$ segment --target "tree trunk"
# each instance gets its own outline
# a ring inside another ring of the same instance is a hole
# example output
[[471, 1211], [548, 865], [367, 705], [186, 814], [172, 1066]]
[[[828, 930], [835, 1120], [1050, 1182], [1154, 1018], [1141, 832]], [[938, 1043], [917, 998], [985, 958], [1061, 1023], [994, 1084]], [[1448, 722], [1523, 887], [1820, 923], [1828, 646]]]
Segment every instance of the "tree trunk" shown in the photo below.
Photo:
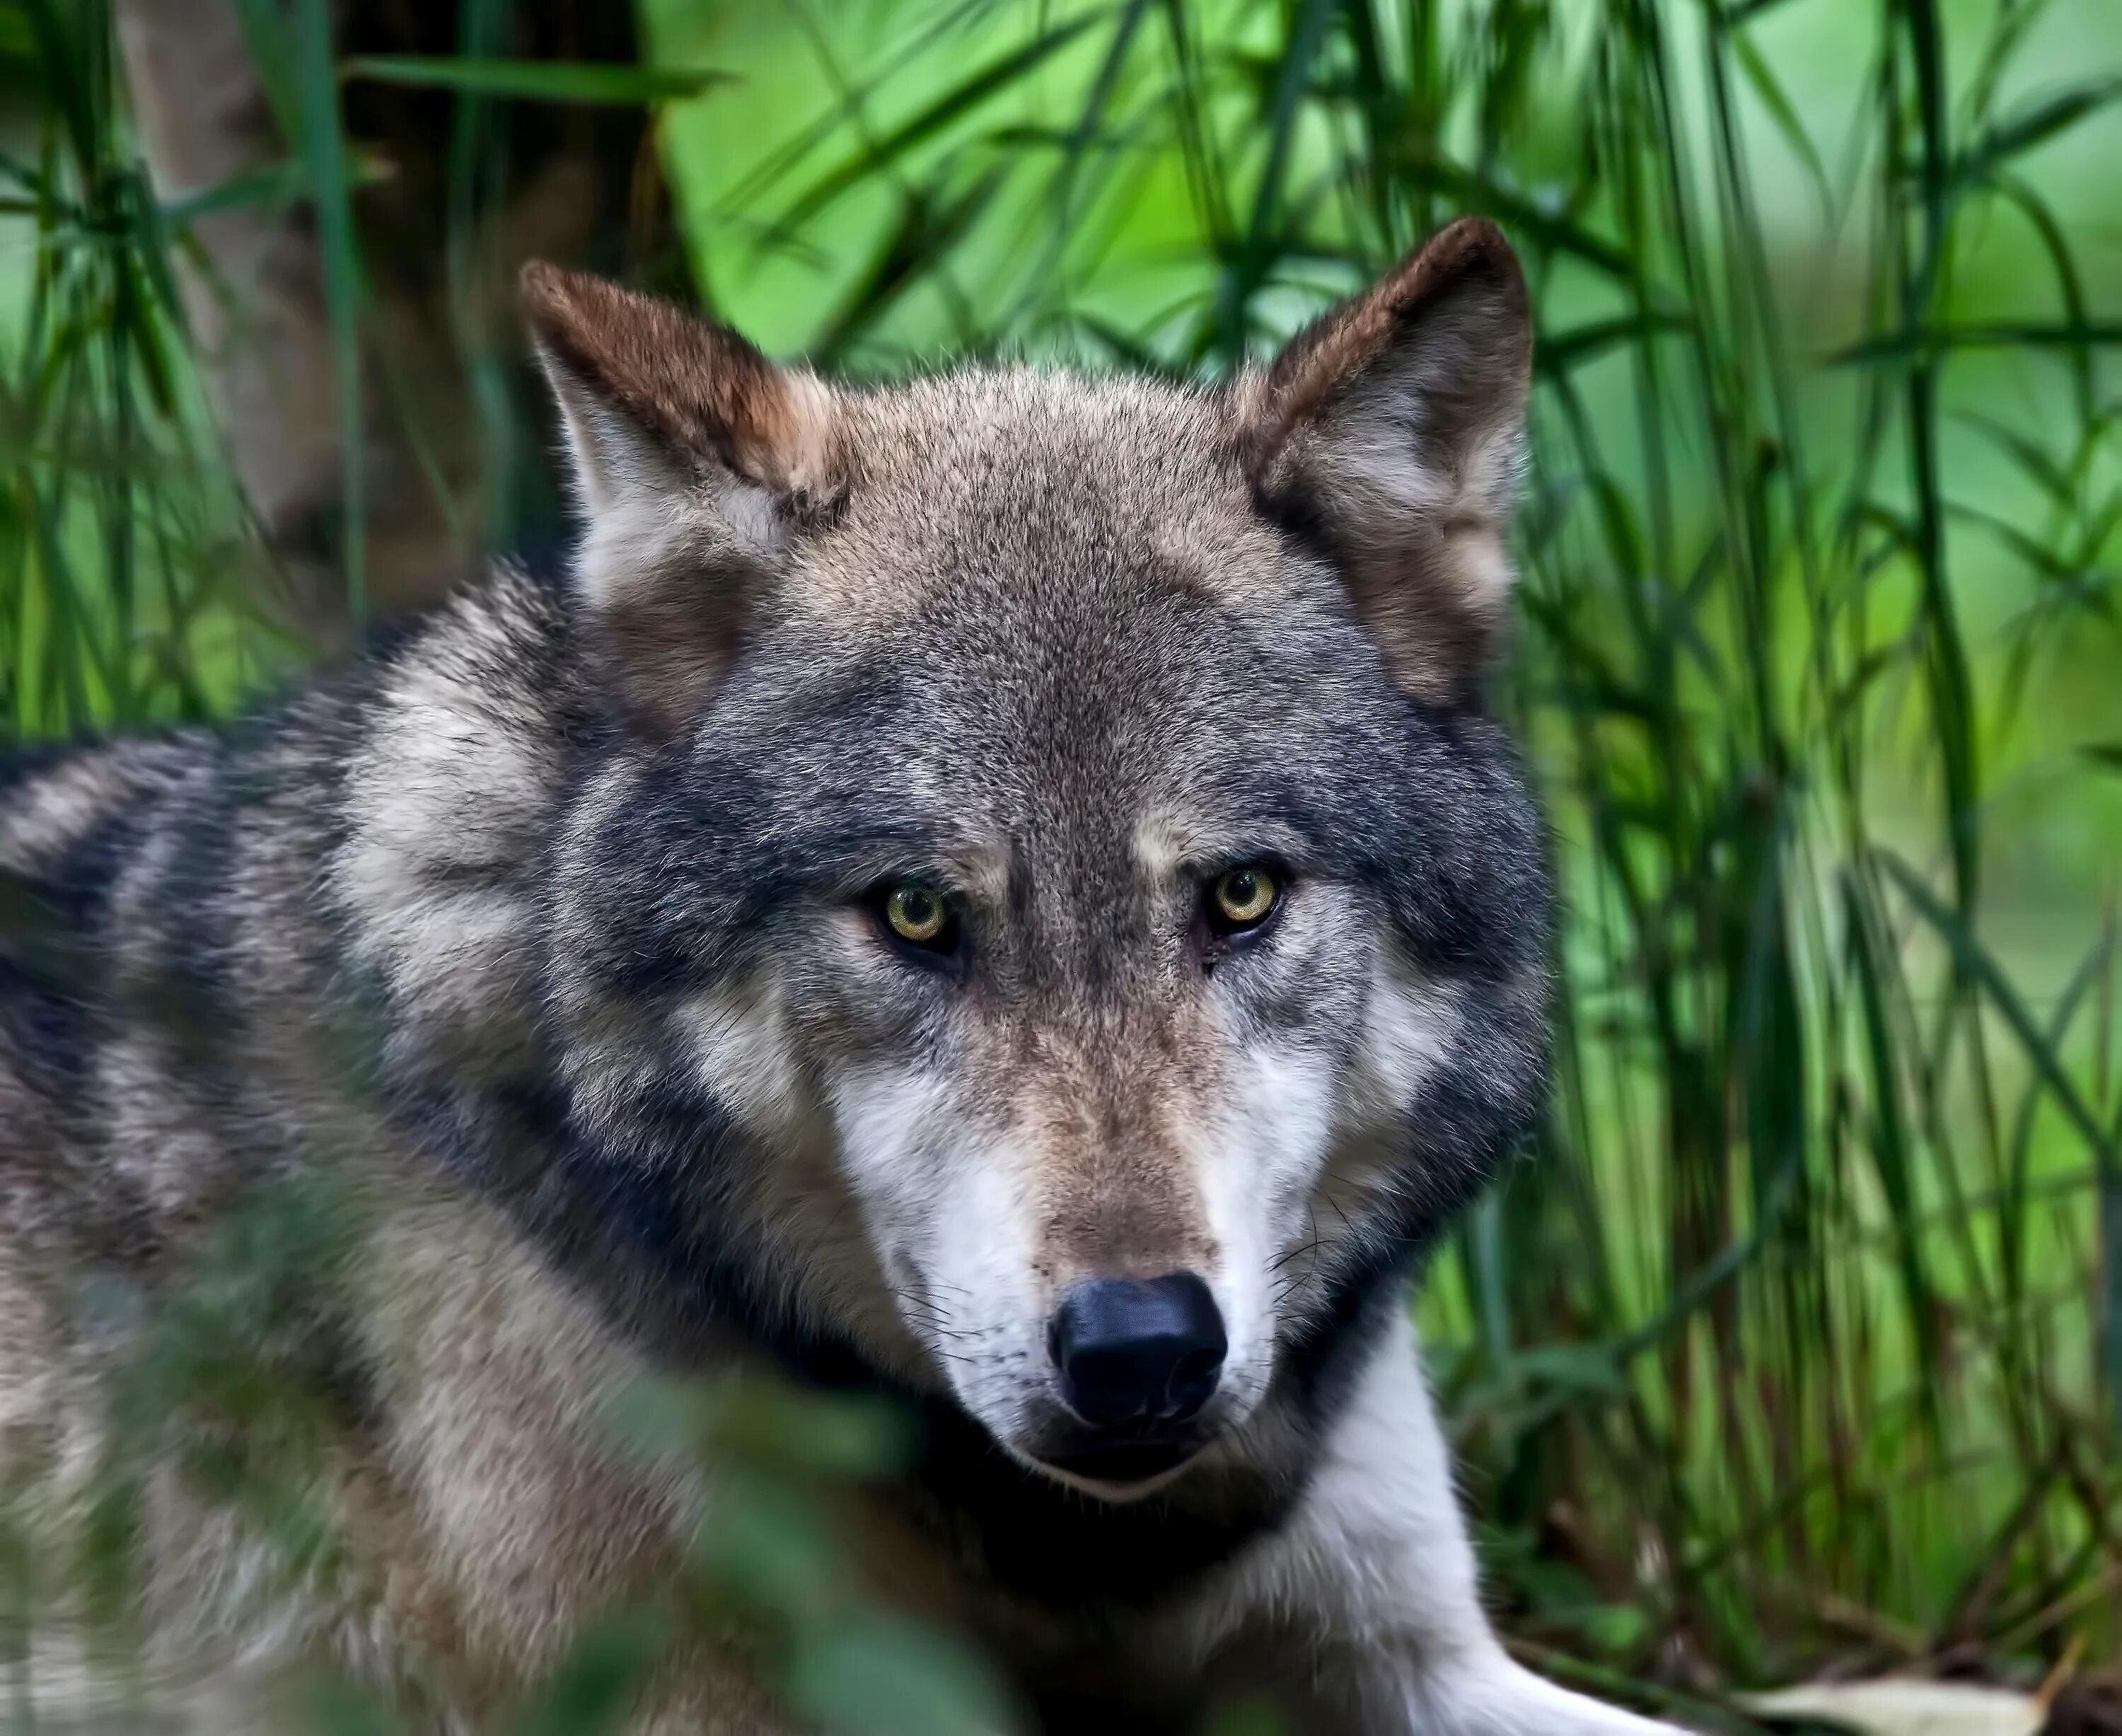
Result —
[[[535, 105], [355, 81], [345, 86], [341, 115], [355, 159], [368, 171], [354, 205], [366, 289], [361, 318], [364, 570], [369, 607], [386, 617], [423, 606], [471, 569], [484, 543], [538, 545], [557, 534], [556, 501], [543, 425], [512, 307], [516, 269], [532, 255], [666, 280], [680, 271], [644, 117], [637, 110]], [[348, 628], [343, 449], [325, 278], [311, 207], [250, 204], [196, 220], [197, 256], [179, 263], [200, 365], [236, 471], [283, 589], [278, 611], [300, 629], [330, 643]], [[278, 123], [233, 0], [115, 0], [117, 30], [139, 136], [160, 195], [166, 199], [275, 168], [297, 153]], [[454, 54], [633, 62], [632, 8], [618, 0], [353, 0], [334, 13], [339, 54]], [[486, 40], [460, 41], [465, 21]]]

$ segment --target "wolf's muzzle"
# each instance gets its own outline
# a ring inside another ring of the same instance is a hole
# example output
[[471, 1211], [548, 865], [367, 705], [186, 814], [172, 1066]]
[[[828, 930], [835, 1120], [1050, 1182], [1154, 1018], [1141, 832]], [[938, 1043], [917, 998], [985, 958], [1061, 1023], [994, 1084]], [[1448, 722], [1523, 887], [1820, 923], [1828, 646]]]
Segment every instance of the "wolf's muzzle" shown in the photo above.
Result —
[[1066, 1294], [1049, 1327], [1049, 1350], [1068, 1409], [1095, 1430], [1176, 1428], [1196, 1417], [1215, 1392], [1228, 1347], [1224, 1323], [1206, 1283], [1192, 1273], [1178, 1273], [1146, 1281], [1097, 1280], [1077, 1284]]

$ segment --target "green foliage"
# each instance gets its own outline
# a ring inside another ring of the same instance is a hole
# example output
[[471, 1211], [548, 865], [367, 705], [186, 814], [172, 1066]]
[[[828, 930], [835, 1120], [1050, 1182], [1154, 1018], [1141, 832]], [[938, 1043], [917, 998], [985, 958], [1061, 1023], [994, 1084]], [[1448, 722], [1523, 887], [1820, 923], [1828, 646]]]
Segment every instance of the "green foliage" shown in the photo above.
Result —
[[[2100, 212], [2122, 124], [2122, 50], [2096, 0], [871, 0], [837, 8], [644, 0], [654, 66], [643, 73], [372, 59], [335, 76], [426, 82], [475, 101], [657, 101], [665, 163], [703, 292], [768, 346], [862, 373], [959, 353], [1015, 353], [1192, 374], [1237, 369], [1451, 215], [1491, 213], [1526, 254], [1541, 331], [1535, 465], [1521, 522], [1522, 633], [1504, 690], [1552, 802], [1569, 906], [1557, 1104], [1539, 1149], [1439, 1259], [1422, 1309], [1512, 1632], [1533, 1659], [1593, 1685], [1768, 1680], [1834, 1655], [1846, 1667], [1943, 1659], [2036, 1674], [2066, 1656], [2122, 1654], [2122, 1114], [2111, 899], [2122, 821], [2115, 569], [2122, 481], [2113, 348], [2122, 338], [2122, 257]], [[12, 292], [0, 414], [0, 701], [17, 733], [219, 710], [277, 659], [226, 558], [235, 514], [194, 404], [168, 260], [211, 202], [304, 195], [315, 208], [341, 355], [365, 316], [353, 210], [361, 162], [339, 137], [320, 4], [245, 6], [295, 154], [286, 175], [158, 208], [126, 143], [101, 7], [28, 0], [0, 35], [43, 92], [35, 159], [0, 158], [33, 267]], [[994, 1687], [962, 1647], [853, 1598], [830, 1518], [835, 1484], [889, 1467], [891, 1422], [761, 1392], [649, 1392], [615, 1425], [723, 1467], [748, 1493], [698, 1563], [696, 1598], [585, 1637], [530, 1728], [594, 1729], [685, 1621], [713, 1609], [755, 1633], [801, 1704], [834, 1731], [992, 1728]], [[256, 1397], [213, 1360], [169, 1358], [164, 1377], [238, 1404]], [[310, 1568], [329, 1548], [285, 1503], [266, 1516]], [[128, 1529], [120, 1477], [97, 1545], [119, 1583]], [[386, 1728], [339, 1700], [321, 1729]], [[0, 1644], [29, 1619], [10, 1593]]]
[[408, 55], [374, 55], [348, 58], [339, 68], [343, 77], [449, 90], [464, 93], [552, 103], [632, 105], [695, 95], [721, 79], [713, 71], [685, 71], [606, 64]]
[[0, 220], [13, 224], [0, 325], [0, 728], [18, 736], [60, 734], [96, 723], [204, 716], [222, 712], [279, 657], [245, 603], [240, 516], [197, 405], [171, 264], [174, 233], [123, 135], [105, 8], [30, 0], [7, 14], [13, 27], [0, 37], [0, 66], [35, 77], [42, 103], [27, 149], [0, 148]]

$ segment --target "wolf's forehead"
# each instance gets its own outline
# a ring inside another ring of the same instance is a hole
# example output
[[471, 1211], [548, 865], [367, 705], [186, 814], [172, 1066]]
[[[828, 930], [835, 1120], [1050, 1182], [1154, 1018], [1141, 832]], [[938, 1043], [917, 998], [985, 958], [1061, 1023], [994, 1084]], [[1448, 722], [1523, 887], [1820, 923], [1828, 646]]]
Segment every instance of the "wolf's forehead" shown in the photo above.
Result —
[[[933, 840], [947, 852], [1096, 873], [1148, 871], [1153, 879], [1232, 848], [1269, 846], [1310, 823], [1350, 775], [1375, 776], [1377, 756], [1361, 745], [1375, 730], [1368, 709], [1351, 697], [1346, 658], [1335, 681], [1289, 641], [1309, 636], [1282, 620], [1252, 625], [1204, 600], [1166, 590], [1073, 600], [1059, 611], [938, 597], [918, 622], [839, 656], [799, 639], [752, 690], [750, 756], [807, 825]], [[717, 751], [731, 744], [728, 724], [717, 718]], [[792, 728], [806, 745], [791, 755]]]
[[1323, 705], [1364, 667], [1334, 586], [1258, 509], [1245, 478], [1227, 400], [1136, 379], [1094, 380], [1020, 370], [953, 376], [856, 400], [849, 413], [850, 482], [843, 511], [801, 550], [792, 579], [801, 615], [783, 672], [859, 694], [860, 725], [837, 699], [820, 701], [840, 720], [830, 732], [844, 780], [909, 815], [979, 825], [1049, 851], [1136, 854], [1146, 826], [1180, 809], [1207, 816], [1263, 805], [1262, 779], [1319, 775]]
[[1238, 456], [1236, 425], [1227, 396], [1129, 377], [1101, 379], [1021, 368], [966, 372], [853, 399], [843, 426], [848, 484], [843, 513], [802, 560], [798, 597], [853, 629], [895, 623], [927, 609], [970, 602], [993, 611], [1096, 604], [1151, 586], [1222, 600], [1271, 591], [1284, 569], [1281, 539], [1255, 509]]

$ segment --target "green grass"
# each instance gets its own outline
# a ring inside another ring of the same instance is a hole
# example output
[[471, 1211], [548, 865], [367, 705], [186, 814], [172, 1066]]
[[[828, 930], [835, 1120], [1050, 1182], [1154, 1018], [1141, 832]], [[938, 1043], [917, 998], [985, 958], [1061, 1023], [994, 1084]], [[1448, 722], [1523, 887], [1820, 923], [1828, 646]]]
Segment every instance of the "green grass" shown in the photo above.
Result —
[[[1518, 648], [1505, 690], [1550, 801], [1569, 905], [1557, 1107], [1536, 1151], [1440, 1257], [1420, 1307], [1512, 1631], [1544, 1666], [1690, 1693], [1836, 1666], [1942, 1665], [2037, 1678], [2064, 1659], [2122, 1655], [2122, 1102], [2113, 902], [2122, 847], [2122, 684], [2116, 681], [2122, 248], [2110, 171], [2122, 133], [2122, 46], [2100, 0], [785, 0], [740, 6], [646, 0], [653, 76], [575, 91], [505, 62], [365, 67], [486, 98], [658, 101], [664, 164], [703, 296], [772, 348], [862, 374], [989, 352], [1212, 374], [1239, 367], [1451, 215], [1492, 213], [1526, 254], [1543, 335]], [[35, 265], [7, 293], [0, 695], [19, 733], [218, 709], [278, 657], [226, 555], [236, 515], [193, 398], [166, 260], [185, 240], [143, 189], [111, 93], [97, 7], [30, 4], [0, 48], [30, 63], [46, 95], [34, 155], [2, 161]], [[343, 353], [363, 317], [358, 227], [312, 7], [250, 7], [320, 222]]]
[[212, 715], [224, 711], [282, 657], [259, 626], [257, 576], [242, 547], [240, 506], [223, 474], [193, 380], [170, 263], [177, 237], [124, 140], [113, 80], [110, 33], [100, 7], [39, 2], [7, 12], [0, 61], [14, 77], [33, 79], [42, 103], [0, 150], [0, 221], [11, 244], [0, 262], [0, 728], [22, 737], [65, 734], [92, 724]]

